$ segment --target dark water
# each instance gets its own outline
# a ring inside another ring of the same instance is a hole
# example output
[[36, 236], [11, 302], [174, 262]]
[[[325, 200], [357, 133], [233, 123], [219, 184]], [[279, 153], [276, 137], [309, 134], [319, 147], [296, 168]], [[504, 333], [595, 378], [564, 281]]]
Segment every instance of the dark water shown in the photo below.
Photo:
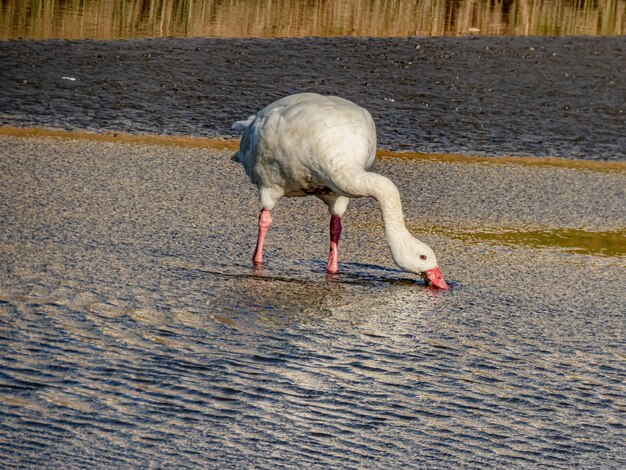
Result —
[[387, 149], [496, 155], [557, 156], [594, 160], [624, 161], [626, 150], [626, 37], [498, 38], [464, 38], [360, 39], [356, 38], [248, 40], [173, 39], [114, 41], [0, 41], [0, 124], [20, 126], [46, 126], [97, 131], [115, 130], [137, 133], [235, 137], [229, 126], [286, 94], [308, 91], [344, 96], [370, 109], [378, 126], [380, 146]]
[[345, 219], [338, 277], [324, 275], [328, 220], [323, 205], [311, 198], [285, 201], [276, 208], [267, 246], [268, 265], [257, 275], [249, 266], [257, 216], [256, 197], [243, 172], [225, 152], [73, 141], [0, 137], [0, 460], [8, 468], [153, 468], [381, 468], [385, 467], [622, 468], [626, 465], [626, 382], [624, 320], [625, 256], [571, 251], [571, 244], [456, 239], [423, 227], [484, 228], [608, 231], [625, 227], [624, 174], [532, 167], [391, 160], [379, 162], [375, 169], [393, 178], [402, 192], [408, 222], [416, 233], [435, 248], [452, 290], [435, 292], [392, 266], [376, 205], [366, 199], [352, 202]]

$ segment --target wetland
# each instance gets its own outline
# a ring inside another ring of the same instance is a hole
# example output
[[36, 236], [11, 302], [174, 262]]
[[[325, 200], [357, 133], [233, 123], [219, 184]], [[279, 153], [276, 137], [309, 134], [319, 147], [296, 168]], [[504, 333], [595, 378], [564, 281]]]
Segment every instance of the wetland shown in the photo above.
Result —
[[[332, 2], [282, 2], [273, 11], [263, 2], [13, 2], [0, 3], [0, 233], [0, 459], [7, 468], [67, 467], [72, 468], [451, 468], [624, 468], [626, 464], [626, 344], [624, 315], [626, 276], [626, 49], [623, 2], [384, 2], [353, 0], [340, 9]], [[408, 228], [435, 249], [450, 291], [440, 292], [393, 266], [375, 201], [352, 200], [344, 218], [338, 276], [325, 274], [329, 226], [325, 206], [313, 198], [282, 200], [274, 212], [262, 270], [251, 266], [258, 213], [257, 197], [242, 168], [230, 159], [239, 138], [229, 127], [283, 95], [305, 91], [342, 95], [371, 110], [379, 133], [379, 158], [373, 169], [393, 179], [401, 192]]]

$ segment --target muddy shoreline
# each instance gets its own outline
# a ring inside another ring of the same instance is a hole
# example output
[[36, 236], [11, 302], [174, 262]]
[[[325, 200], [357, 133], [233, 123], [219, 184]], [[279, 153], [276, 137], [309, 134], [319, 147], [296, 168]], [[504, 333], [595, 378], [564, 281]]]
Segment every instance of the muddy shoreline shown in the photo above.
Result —
[[379, 146], [386, 149], [488, 155], [552, 156], [609, 161], [626, 161], [626, 39], [621, 37], [573, 38], [472, 37], [383, 39], [361, 38], [234, 39], [137, 39], [121, 41], [0, 41], [0, 125], [41, 126], [82, 130], [217, 137], [235, 137], [229, 125], [283, 95], [305, 91], [342, 95], [370, 109], [378, 125]]

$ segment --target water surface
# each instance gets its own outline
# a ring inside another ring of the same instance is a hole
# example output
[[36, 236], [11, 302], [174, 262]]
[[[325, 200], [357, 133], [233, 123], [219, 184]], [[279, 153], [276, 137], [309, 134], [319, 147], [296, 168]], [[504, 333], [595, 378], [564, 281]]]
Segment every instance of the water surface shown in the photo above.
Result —
[[0, 52], [4, 66], [0, 70], [0, 124], [16, 126], [42, 126], [65, 129], [211, 137], [238, 137], [231, 124], [252, 114], [284, 95], [306, 91], [343, 96], [370, 110], [378, 129], [379, 148], [395, 150], [479, 155], [550, 156], [606, 161], [626, 161], [626, 38], [490, 38], [470, 38], [419, 38], [395, 39], [336, 38], [326, 39], [163, 39], [115, 41], [0, 41]]
[[352, 201], [345, 218], [340, 251], [340, 275], [325, 275], [328, 218], [323, 204], [311, 197], [280, 202], [268, 240], [266, 266], [258, 273], [250, 265], [258, 211], [255, 194], [241, 168], [229, 159], [230, 152], [75, 140], [0, 137], [0, 149], [0, 457], [6, 467], [75, 467], [278, 468], [484, 467], [623, 468], [626, 464], [624, 293], [626, 276], [624, 252], [574, 251], [566, 244], [452, 235], [479, 227], [559, 233], [622, 233], [626, 223], [623, 174], [561, 168], [395, 159], [383, 159], [375, 168], [399, 184], [411, 230], [435, 248], [452, 290], [438, 292], [392, 266], [376, 205], [371, 200]]

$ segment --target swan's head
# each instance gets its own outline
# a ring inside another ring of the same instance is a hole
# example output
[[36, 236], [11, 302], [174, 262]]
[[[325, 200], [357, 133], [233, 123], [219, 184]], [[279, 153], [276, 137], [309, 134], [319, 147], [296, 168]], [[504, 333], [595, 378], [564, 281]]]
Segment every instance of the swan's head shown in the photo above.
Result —
[[392, 255], [395, 262], [398, 266], [407, 271], [418, 274], [425, 280], [428, 285], [444, 289], [450, 288], [443, 277], [438, 265], [436, 257], [432, 249], [424, 243], [407, 234], [402, 241], [392, 248]]

